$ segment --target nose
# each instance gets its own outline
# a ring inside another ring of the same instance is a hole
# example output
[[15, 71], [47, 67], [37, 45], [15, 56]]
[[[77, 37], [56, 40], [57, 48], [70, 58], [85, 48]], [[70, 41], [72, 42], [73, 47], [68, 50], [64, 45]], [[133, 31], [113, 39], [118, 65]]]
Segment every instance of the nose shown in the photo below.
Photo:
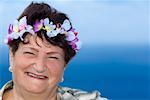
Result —
[[46, 71], [47, 69], [44, 59], [45, 58], [39, 57], [35, 62], [34, 66], [34, 70], [39, 73], [42, 73]]

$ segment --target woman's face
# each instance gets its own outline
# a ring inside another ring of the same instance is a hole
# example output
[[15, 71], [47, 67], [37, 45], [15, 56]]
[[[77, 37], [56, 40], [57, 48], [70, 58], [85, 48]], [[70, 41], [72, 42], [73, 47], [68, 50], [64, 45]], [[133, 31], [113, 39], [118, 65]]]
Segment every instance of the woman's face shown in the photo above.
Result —
[[65, 64], [63, 48], [62, 50], [60, 47], [49, 44], [49, 46], [46, 45], [38, 36], [35, 40], [35, 36], [30, 36], [28, 44], [20, 44], [18, 49], [15, 53], [14, 56], [11, 51], [10, 49], [10, 63], [12, 67], [13, 80], [16, 88], [17, 88], [30, 92], [37, 93], [48, 92], [56, 87], [59, 82], [60, 82], [63, 75]]

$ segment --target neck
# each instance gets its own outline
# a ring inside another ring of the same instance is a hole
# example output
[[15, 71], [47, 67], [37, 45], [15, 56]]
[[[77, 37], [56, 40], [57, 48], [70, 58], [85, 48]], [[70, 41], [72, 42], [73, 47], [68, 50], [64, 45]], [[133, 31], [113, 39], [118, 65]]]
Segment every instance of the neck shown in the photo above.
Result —
[[57, 87], [56, 87], [50, 91], [48, 91], [40, 93], [33, 93], [23, 90], [21, 90], [17, 88], [14, 86], [12, 93], [12, 97], [13, 99], [11, 100], [57, 100]]

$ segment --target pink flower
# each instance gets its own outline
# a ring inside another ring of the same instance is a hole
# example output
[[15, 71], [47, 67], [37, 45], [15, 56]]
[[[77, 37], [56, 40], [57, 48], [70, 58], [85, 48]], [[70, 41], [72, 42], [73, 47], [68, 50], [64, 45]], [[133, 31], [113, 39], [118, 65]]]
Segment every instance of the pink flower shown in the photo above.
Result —
[[25, 29], [27, 25], [27, 20], [25, 15], [24, 17], [19, 20], [19, 31], [21, 31]]

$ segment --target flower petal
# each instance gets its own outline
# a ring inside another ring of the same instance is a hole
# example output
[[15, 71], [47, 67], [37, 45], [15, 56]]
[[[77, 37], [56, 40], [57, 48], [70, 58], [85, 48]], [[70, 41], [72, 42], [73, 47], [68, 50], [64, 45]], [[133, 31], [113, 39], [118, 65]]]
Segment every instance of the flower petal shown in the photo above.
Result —
[[11, 35], [12, 39], [18, 39], [19, 37], [19, 33], [13, 32]]
[[75, 34], [71, 31], [70, 30], [67, 34], [66, 40], [68, 41], [72, 41], [76, 38]]
[[14, 25], [10, 24], [8, 29], [8, 33], [11, 34], [13, 30], [13, 26]]
[[27, 30], [23, 30], [18, 33], [20, 37], [21, 38], [26, 31]]
[[48, 32], [46, 33], [49, 38], [51, 38], [52, 34], [51, 32]]
[[33, 24], [34, 30], [35, 32], [39, 31], [43, 26], [42, 19], [39, 23], [39, 21], [36, 21], [34, 25]]
[[27, 25], [27, 20], [25, 15], [24, 17], [19, 20], [19, 30], [21, 30], [25, 29], [25, 28]]
[[44, 20], [44, 26], [49, 25], [49, 20], [50, 19], [46, 18]]
[[34, 34], [33, 27], [30, 25], [29, 24], [26, 28], [26, 32], [28, 32], [32, 34], [33, 35]]
[[27, 20], [25, 15], [24, 17], [23, 17], [19, 20], [19, 24], [26, 24], [27, 26]]
[[63, 25], [62, 23], [61, 27], [64, 28], [67, 32], [71, 27], [70, 23], [68, 19], [64, 20]]
[[27, 31], [32, 30], [34, 28], [30, 25], [29, 24], [26, 28]]
[[81, 48], [82, 44], [82, 43], [83, 42], [79, 41], [75, 43], [77, 48], [75, 48], [79, 50]]
[[19, 30], [19, 25], [17, 24], [19, 24], [18, 20], [15, 20], [13, 26], [13, 32], [18, 32]]

